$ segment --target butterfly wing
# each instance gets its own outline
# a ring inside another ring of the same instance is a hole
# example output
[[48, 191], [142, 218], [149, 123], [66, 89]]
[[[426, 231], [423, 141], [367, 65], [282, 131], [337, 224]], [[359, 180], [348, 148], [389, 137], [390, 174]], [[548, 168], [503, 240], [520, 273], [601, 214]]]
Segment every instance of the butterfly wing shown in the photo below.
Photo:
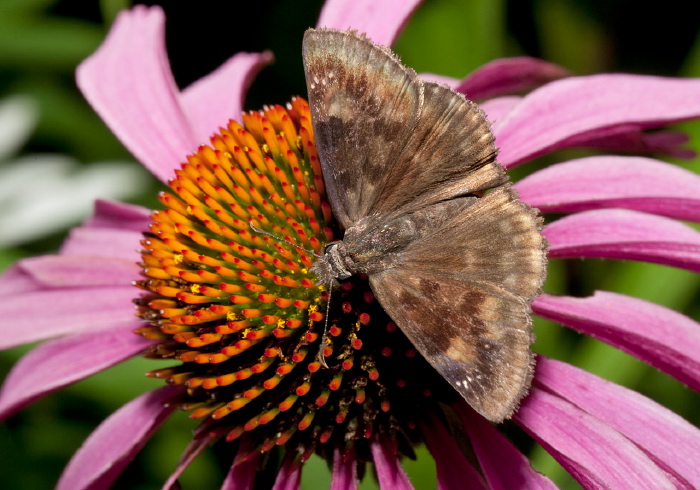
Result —
[[[358, 270], [369, 274], [371, 285], [380, 303], [423, 355], [475, 409], [490, 420], [499, 421], [509, 417], [528, 388], [532, 374], [530, 301], [535, 297], [544, 278], [545, 244], [536, 213], [519, 201], [513, 191], [502, 185], [508, 180], [495, 158], [494, 139], [484, 113], [474, 104], [445, 86], [422, 81], [389, 51], [352, 32], [311, 29], [304, 36], [303, 52], [312, 121], [327, 190], [335, 215], [347, 231], [343, 241]], [[410, 221], [418, 233], [414, 236], [399, 224]], [[499, 187], [485, 196], [485, 190]]]
[[405, 146], [416, 124], [422, 100], [421, 86], [414, 72], [402, 65], [391, 52], [372, 44], [370, 40], [354, 33], [327, 29], [310, 30], [305, 33], [303, 44], [304, 63], [313, 127], [327, 191], [336, 217], [344, 228], [348, 228], [370, 212], [381, 190], [386, 187], [387, 169]]
[[[538, 294], [545, 275], [546, 240], [540, 235], [541, 221], [534, 211], [517, 199], [516, 193], [507, 187], [501, 187], [481, 198], [461, 198], [437, 205], [438, 210], [428, 208], [416, 214], [415, 221], [422, 233], [394, 259], [394, 267], [370, 275], [370, 282], [376, 297], [387, 312], [431, 365], [481, 414], [492, 421], [500, 421], [510, 416], [529, 387], [533, 365], [530, 301]], [[434, 216], [450, 215], [438, 220]]]
[[492, 188], [507, 181], [500, 165], [494, 161], [496, 153], [493, 136], [484, 114], [476, 105], [444, 86], [420, 80], [413, 71], [403, 66], [388, 48], [375, 45], [368, 39], [353, 32], [324, 29], [309, 29], [304, 36], [303, 55], [313, 126], [329, 198], [337, 218], [346, 229], [368, 215], [404, 214], [443, 200]]

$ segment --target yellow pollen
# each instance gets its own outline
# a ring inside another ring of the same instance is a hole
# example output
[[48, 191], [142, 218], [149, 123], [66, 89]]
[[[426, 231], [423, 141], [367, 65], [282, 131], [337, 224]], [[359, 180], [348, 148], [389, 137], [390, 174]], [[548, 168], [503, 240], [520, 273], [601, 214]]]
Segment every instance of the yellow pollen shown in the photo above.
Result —
[[201, 288], [202, 287], [198, 284], [191, 284], [190, 287], [190, 291], [193, 293], [199, 293]]
[[173, 259], [176, 264], [179, 264], [183, 262], [184, 258], [185, 257], [181, 254], [177, 254], [173, 256]]
[[189, 204], [186, 208], [186, 210], [189, 215], [193, 215], [194, 213], [193, 207], [190, 205]]
[[232, 311], [231, 311], [226, 314], [226, 317], [227, 321], [239, 321], [243, 319], [244, 317], [240, 314], [236, 312]]

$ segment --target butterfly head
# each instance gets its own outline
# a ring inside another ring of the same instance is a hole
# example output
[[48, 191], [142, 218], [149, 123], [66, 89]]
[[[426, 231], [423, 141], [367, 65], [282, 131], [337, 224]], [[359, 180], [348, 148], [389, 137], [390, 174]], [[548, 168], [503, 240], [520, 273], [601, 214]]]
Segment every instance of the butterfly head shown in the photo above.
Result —
[[327, 245], [322, 256], [318, 258], [310, 270], [318, 277], [317, 285], [327, 285], [332, 284], [340, 280], [347, 279], [355, 273], [354, 263], [346, 250], [344, 243], [341, 241], [335, 241]]

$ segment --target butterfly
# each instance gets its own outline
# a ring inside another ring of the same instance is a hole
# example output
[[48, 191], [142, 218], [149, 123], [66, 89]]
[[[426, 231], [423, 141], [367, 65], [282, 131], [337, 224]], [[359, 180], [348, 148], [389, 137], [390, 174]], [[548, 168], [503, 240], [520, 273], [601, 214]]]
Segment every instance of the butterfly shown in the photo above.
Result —
[[313, 126], [327, 193], [334, 215], [345, 231], [342, 240], [330, 243], [312, 268], [323, 285], [358, 274], [366, 274], [376, 299], [422, 355], [478, 413], [496, 423], [510, 417], [529, 388], [534, 368], [530, 302], [539, 294], [546, 270], [546, 242], [541, 233], [542, 221], [535, 210], [519, 200], [496, 156], [495, 140], [484, 112], [474, 103], [444, 85], [421, 80], [414, 71], [402, 65], [389, 48], [373, 44], [368, 38], [350, 30], [308, 29], [303, 39], [303, 58]]

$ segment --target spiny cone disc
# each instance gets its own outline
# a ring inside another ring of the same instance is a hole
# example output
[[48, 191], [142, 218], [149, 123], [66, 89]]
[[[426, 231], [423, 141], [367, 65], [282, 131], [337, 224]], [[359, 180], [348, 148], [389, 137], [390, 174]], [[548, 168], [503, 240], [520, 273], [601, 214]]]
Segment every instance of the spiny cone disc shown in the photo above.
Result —
[[230, 441], [243, 439], [251, 454], [281, 446], [292, 450], [302, 462], [315, 451], [330, 459], [335, 447], [369, 461], [368, 440], [380, 433], [397, 440], [402, 453], [412, 454], [411, 445], [421, 440], [415, 424], [440, 401], [454, 401], [455, 393], [415, 350], [374, 298], [365, 277], [353, 277], [332, 292], [326, 345], [322, 345], [328, 292], [308, 270], [329, 241], [341, 236], [326, 198], [308, 106], [304, 100], [296, 97], [286, 109], [278, 105], [244, 115], [244, 127], [233, 121], [183, 164], [170, 184], [172, 192], [161, 192], [159, 199], [166, 209], [152, 213], [153, 222], [143, 241], [143, 279], [135, 284], [146, 292], [136, 301], [139, 316], [150, 323], [137, 332], [158, 342], [145, 356], [182, 361], [179, 365], [151, 371], [148, 375], [183, 387], [182, 407], [194, 418], [208, 418], [203, 429]]

